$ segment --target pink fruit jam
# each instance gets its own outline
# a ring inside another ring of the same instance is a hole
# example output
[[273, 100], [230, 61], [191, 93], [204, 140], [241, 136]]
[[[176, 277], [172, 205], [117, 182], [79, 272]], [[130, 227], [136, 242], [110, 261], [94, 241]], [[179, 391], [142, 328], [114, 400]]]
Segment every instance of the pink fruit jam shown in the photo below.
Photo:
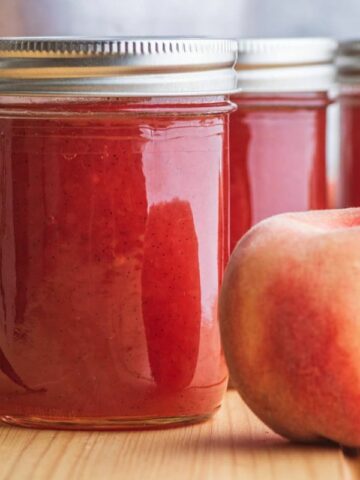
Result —
[[160, 100], [129, 101], [117, 99], [81, 102], [39, 102], [24, 105], [19, 102], [0, 106], [1, 243], [0, 258], [0, 413], [5, 421], [27, 425], [94, 428], [134, 427], [206, 418], [219, 406], [228, 379], [221, 348], [217, 319], [217, 295], [227, 254], [225, 224], [223, 171], [227, 156], [228, 103], [218, 98], [214, 103], [195, 100], [162, 104]]
[[340, 127], [340, 151], [341, 155], [340, 170], [340, 175], [338, 189], [338, 205], [340, 208], [355, 207], [360, 207], [360, 140], [359, 136], [360, 114], [360, 87], [356, 90], [340, 96], [340, 114], [341, 118]]
[[217, 315], [218, 292], [229, 251], [228, 222], [229, 114], [234, 108], [228, 94], [235, 89], [236, 41], [198, 38], [116, 38], [97, 39], [75, 38], [0, 38], [0, 420], [13, 424], [49, 428], [94, 429], [150, 428], [191, 423], [209, 418], [219, 408], [227, 383], [227, 371], [222, 351]]
[[237, 48], [231, 40], [177, 39], [0, 39], [0, 417], [3, 421], [25, 426], [96, 429], [157, 427], [199, 421], [210, 417], [219, 406], [227, 383], [227, 371], [222, 353], [217, 316], [218, 292], [228, 254], [228, 121], [233, 106], [225, 92], [232, 89], [237, 78], [232, 68]]
[[233, 249], [240, 238], [252, 225], [270, 216], [285, 212], [327, 208], [326, 167], [326, 109], [328, 102], [326, 94], [304, 95], [239, 95], [231, 98], [239, 108], [231, 117], [231, 132], [230, 136], [231, 154], [230, 160], [231, 184], [231, 248]]

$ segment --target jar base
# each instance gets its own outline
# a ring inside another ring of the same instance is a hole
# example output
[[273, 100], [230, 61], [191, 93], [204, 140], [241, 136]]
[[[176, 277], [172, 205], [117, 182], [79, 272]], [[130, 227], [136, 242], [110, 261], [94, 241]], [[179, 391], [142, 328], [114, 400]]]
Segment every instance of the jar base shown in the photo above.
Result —
[[65, 430], [90, 430], [99, 431], [132, 430], [141, 430], [160, 429], [184, 426], [204, 422], [211, 418], [220, 407], [211, 412], [199, 415], [163, 417], [116, 417], [112, 418], [100, 417], [82, 417], [64, 418], [58, 417], [36, 416], [4, 415], [0, 417], [0, 421], [7, 424], [20, 427], [44, 429]]

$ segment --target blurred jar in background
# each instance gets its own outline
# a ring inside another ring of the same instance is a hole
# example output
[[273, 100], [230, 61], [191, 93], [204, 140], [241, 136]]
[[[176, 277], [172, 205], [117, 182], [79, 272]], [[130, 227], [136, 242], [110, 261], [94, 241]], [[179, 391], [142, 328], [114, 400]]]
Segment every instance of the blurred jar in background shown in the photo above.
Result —
[[309, 209], [322, 209], [328, 207], [326, 175], [326, 144], [327, 110], [330, 103], [329, 92], [333, 78], [333, 60], [336, 43], [329, 39], [313, 38], [285, 39], [244, 39], [238, 41], [238, 59], [237, 63], [238, 93], [231, 97], [239, 109], [231, 116], [230, 138], [231, 152], [230, 160], [231, 196], [230, 204], [231, 220], [231, 250], [251, 226], [272, 215], [290, 211], [301, 211]]
[[360, 41], [348, 41], [340, 44], [337, 61], [339, 94], [338, 101], [340, 108], [340, 168], [339, 191], [339, 207], [360, 207]]
[[235, 90], [236, 43], [228, 40], [150, 39], [63, 40], [65, 39], [1, 39], [0, 44], [0, 207], [0, 417], [5, 422], [26, 426], [97, 429], [142, 428], [196, 422], [210, 417], [219, 406], [227, 383], [227, 371], [222, 352], [217, 317], [218, 291], [228, 254], [228, 124], [233, 105], [225, 92]]

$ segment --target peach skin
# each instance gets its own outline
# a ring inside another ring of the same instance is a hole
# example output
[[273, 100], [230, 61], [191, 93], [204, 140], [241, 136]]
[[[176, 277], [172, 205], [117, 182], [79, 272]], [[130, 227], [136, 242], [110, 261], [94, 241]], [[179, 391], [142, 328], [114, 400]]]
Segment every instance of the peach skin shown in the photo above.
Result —
[[300, 441], [312, 441], [327, 439], [351, 447], [360, 447], [360, 209], [346, 209], [284, 214], [269, 218], [253, 227], [238, 243], [232, 255], [226, 271], [220, 297], [220, 323], [224, 349], [231, 376], [240, 394], [254, 412], [272, 429], [283, 436]]

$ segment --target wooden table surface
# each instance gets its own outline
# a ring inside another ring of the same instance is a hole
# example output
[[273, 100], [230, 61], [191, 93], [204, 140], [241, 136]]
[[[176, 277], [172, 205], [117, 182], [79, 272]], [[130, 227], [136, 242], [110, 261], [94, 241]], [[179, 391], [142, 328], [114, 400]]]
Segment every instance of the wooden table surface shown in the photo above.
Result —
[[130, 480], [188, 480], [206, 479], [227, 480], [237, 479], [246, 480], [311, 480], [360, 479], [360, 459], [344, 454], [338, 447], [306, 446], [289, 443], [271, 432], [246, 407], [234, 391], [229, 391], [222, 408], [212, 421], [199, 425], [159, 431], [133, 432], [68, 432], [35, 430], [4, 426], [0, 426], [0, 479], [63, 480], [123, 479]]

